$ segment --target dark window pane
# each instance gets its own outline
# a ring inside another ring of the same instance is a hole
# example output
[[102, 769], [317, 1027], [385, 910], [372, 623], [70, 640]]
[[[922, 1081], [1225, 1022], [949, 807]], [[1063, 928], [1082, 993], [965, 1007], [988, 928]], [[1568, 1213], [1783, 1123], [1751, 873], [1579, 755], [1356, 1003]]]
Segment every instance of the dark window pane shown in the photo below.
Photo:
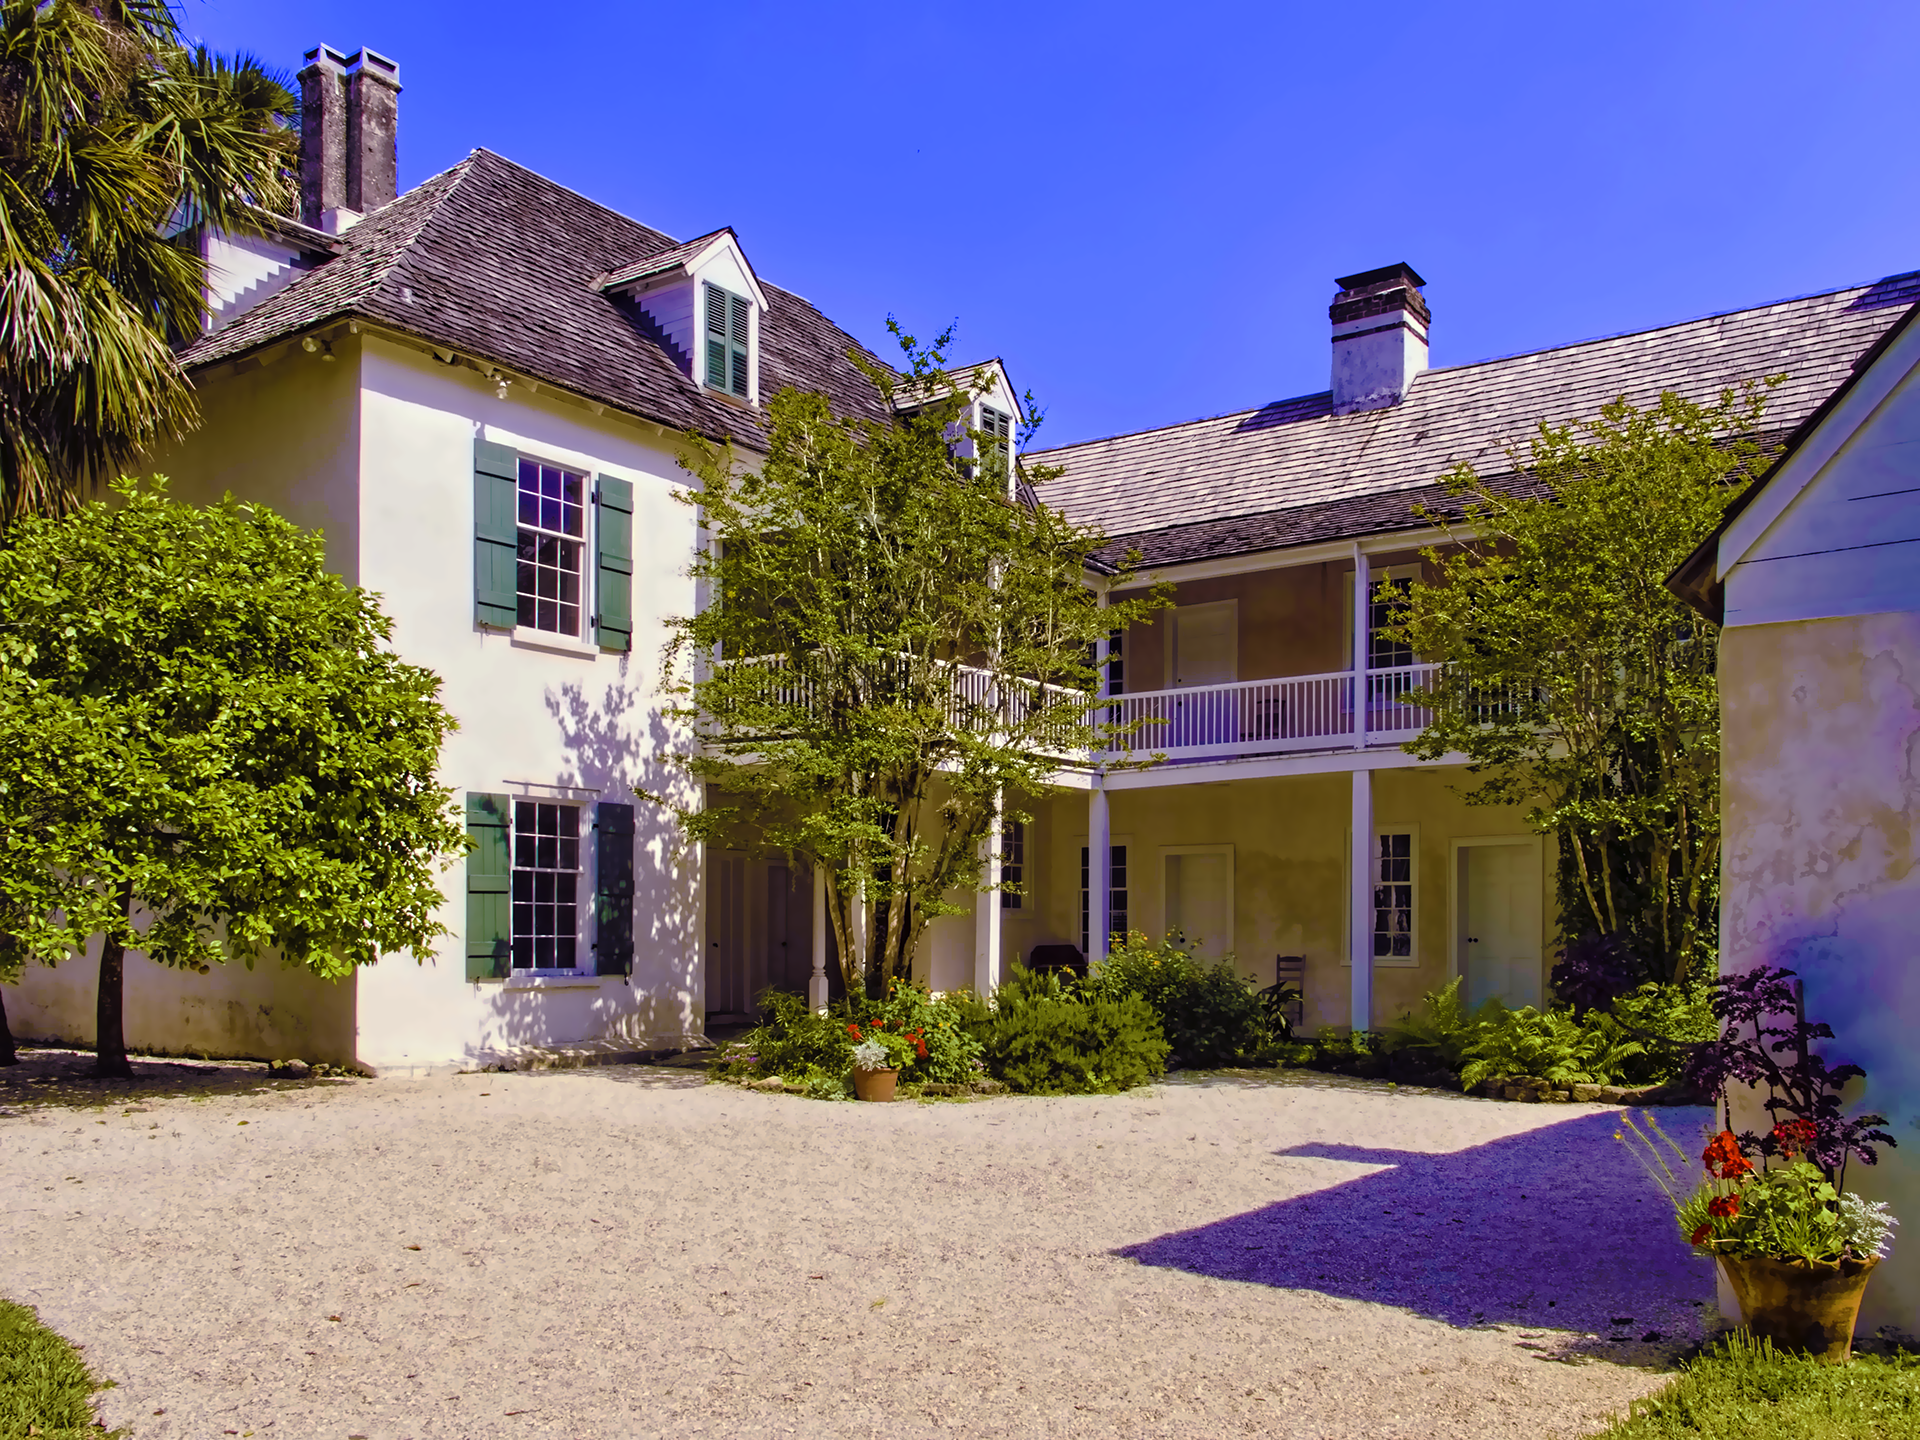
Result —
[[542, 600], [536, 604], [536, 626], [541, 629], [554, 632], [559, 631], [557, 602]]
[[511, 945], [512, 961], [512, 969], [526, 969], [532, 967], [533, 943], [531, 936], [522, 937], [516, 936]]

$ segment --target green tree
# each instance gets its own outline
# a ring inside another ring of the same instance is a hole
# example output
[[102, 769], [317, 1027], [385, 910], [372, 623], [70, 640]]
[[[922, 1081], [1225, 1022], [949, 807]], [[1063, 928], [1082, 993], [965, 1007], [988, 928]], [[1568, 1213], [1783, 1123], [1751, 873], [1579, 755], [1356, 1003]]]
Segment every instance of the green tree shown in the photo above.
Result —
[[394, 656], [376, 598], [325, 571], [322, 540], [262, 507], [227, 501], [201, 510], [126, 480], [113, 486], [113, 502], [90, 502], [60, 520], [29, 516], [15, 523], [0, 566], [0, 918], [7, 930], [6, 963], [60, 962], [102, 936], [97, 1042], [99, 1072], [126, 1075], [120, 981], [127, 948], [188, 971], [277, 951], [284, 961], [334, 979], [401, 949], [424, 960], [440, 926], [437, 869], [467, 846], [450, 791], [435, 781], [441, 744], [454, 722], [438, 700], [439, 678]]
[[1097, 640], [1166, 602], [1162, 592], [1099, 607], [1087, 566], [1105, 536], [1021, 494], [1005, 444], [964, 424], [981, 378], [941, 370], [944, 336], [925, 349], [900, 335], [911, 369], [903, 376], [865, 364], [897, 419], [887, 422], [836, 417], [825, 396], [784, 390], [769, 401], [770, 446], [763, 463], [745, 467], [730, 450], [693, 439], [690, 459], [709, 542], [692, 569], [710, 599], [697, 614], [677, 619], [667, 674], [675, 677], [697, 742], [676, 758], [708, 788], [709, 804], [676, 809], [690, 840], [759, 846], [793, 856], [827, 873], [830, 920], [849, 994], [904, 974], [929, 921], [962, 910], [947, 897], [982, 883], [982, 846], [1002, 813], [1020, 819], [1022, 798], [1046, 793], [1060, 761], [1101, 745], [1106, 726], [1090, 708]]
[[0, 526], [23, 512], [60, 513], [141, 450], [189, 428], [197, 419], [191, 391], [171, 351], [170, 339], [197, 334], [203, 323], [205, 266], [193, 251], [166, 238], [168, 232], [200, 222], [229, 233], [256, 232], [266, 212], [290, 212], [297, 189], [296, 101], [285, 85], [248, 56], [232, 60], [183, 46], [166, 0], [7, 0], [0, 4], [0, 384]]
[[1657, 981], [1678, 982], [1711, 968], [1718, 900], [1720, 827], [1717, 632], [1666, 589], [1664, 579], [1712, 529], [1752, 469], [1768, 386], [1751, 382], [1703, 406], [1668, 391], [1646, 410], [1615, 399], [1588, 422], [1540, 427], [1506, 483], [1489, 484], [1464, 464], [1445, 477], [1450, 492], [1469, 501], [1460, 527], [1432, 515], [1455, 546], [1425, 551], [1437, 578], [1413, 585], [1395, 629], [1423, 658], [1449, 666], [1434, 689], [1407, 698], [1436, 706], [1434, 723], [1404, 748], [1426, 759], [1461, 752], [1479, 781], [1470, 803], [1526, 806], [1529, 823], [1559, 839], [1561, 928], [1568, 939], [1587, 933], [1619, 935]]

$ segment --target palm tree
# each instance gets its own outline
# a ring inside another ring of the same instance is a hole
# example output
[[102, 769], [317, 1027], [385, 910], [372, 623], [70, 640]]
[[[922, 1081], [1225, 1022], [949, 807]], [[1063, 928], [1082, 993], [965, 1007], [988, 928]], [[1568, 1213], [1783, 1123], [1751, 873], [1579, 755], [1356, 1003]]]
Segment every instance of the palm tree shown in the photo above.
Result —
[[257, 232], [269, 214], [292, 214], [297, 193], [297, 101], [285, 83], [248, 55], [229, 59], [183, 45], [166, 0], [0, 0], [0, 527], [24, 512], [62, 514], [139, 452], [192, 428], [197, 409], [170, 342], [199, 333], [204, 321], [204, 262], [171, 237], [202, 223], [229, 233]]

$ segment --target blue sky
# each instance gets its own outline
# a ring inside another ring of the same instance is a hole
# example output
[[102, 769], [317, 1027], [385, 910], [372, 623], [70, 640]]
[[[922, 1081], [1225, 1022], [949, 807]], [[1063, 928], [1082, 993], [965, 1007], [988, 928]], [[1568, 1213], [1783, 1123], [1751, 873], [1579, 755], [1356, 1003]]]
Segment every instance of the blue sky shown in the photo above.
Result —
[[960, 361], [999, 354], [1048, 411], [1042, 446], [1175, 422], [1326, 388], [1331, 277], [1405, 259], [1429, 280], [1434, 364], [1456, 363], [1631, 330], [1920, 268], [1920, 160], [1908, 65], [1920, 46], [1920, 6], [1908, 3], [1666, 3], [1025, 5], [761, 4], [655, 6], [269, 0], [185, 0], [187, 33], [293, 71], [313, 43], [378, 49], [401, 64], [400, 171], [404, 188], [483, 145], [679, 238], [732, 224], [761, 276], [805, 296], [866, 344], [883, 347], [888, 313], [924, 336], [957, 319]]

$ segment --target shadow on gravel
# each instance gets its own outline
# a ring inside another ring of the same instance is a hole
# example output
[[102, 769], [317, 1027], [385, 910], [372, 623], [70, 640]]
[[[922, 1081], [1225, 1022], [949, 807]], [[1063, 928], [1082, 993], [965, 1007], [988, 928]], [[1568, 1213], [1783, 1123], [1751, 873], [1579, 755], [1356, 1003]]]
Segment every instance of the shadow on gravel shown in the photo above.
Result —
[[[1457, 1152], [1436, 1154], [1310, 1143], [1274, 1153], [1283, 1160], [1373, 1167], [1346, 1180], [1330, 1175], [1323, 1188], [1194, 1229], [1169, 1234], [1112, 1252], [1139, 1263], [1213, 1277], [1394, 1306], [1455, 1326], [1512, 1325], [1575, 1332], [1575, 1350], [1647, 1364], [1646, 1346], [1682, 1347], [1698, 1340], [1714, 1290], [1713, 1272], [1682, 1243], [1669, 1205], [1615, 1138], [1617, 1115], [1588, 1114]], [[1710, 1118], [1705, 1108], [1665, 1109], [1661, 1124], [1684, 1145]]]
[[142, 1100], [336, 1087], [357, 1083], [347, 1077], [300, 1080], [270, 1078], [264, 1062], [232, 1060], [196, 1060], [130, 1056], [134, 1079], [102, 1079], [93, 1075], [93, 1053], [74, 1049], [20, 1045], [18, 1065], [0, 1068], [0, 1118], [36, 1109], [101, 1107]]

